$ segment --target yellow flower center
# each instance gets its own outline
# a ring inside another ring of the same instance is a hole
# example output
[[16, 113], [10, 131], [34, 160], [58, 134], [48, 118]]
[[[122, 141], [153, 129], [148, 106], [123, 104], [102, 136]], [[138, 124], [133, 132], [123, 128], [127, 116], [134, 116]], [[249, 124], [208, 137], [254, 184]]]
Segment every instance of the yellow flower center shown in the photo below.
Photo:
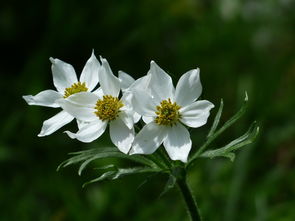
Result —
[[160, 125], [171, 126], [173, 126], [181, 117], [179, 110], [182, 107], [178, 105], [177, 106], [176, 102], [172, 103], [170, 99], [169, 97], [169, 99], [161, 101], [160, 105], [157, 106], [157, 111], [155, 112], [157, 115], [156, 119], [155, 117], [155, 122]]
[[103, 99], [99, 99], [96, 104], [95, 109], [98, 110], [94, 113], [100, 118], [98, 119], [103, 120], [101, 121], [107, 120], [111, 121], [116, 119], [118, 117], [120, 110], [120, 108], [124, 106], [124, 104], [116, 97], [114, 97], [110, 95], [105, 95], [104, 94]]
[[71, 87], [65, 89], [64, 94], [64, 98], [66, 98], [73, 94], [81, 92], [86, 92], [88, 91], [88, 87], [87, 89], [85, 82], [82, 83], [80, 82], [76, 83], [75, 82], [72, 86], [71, 84]]

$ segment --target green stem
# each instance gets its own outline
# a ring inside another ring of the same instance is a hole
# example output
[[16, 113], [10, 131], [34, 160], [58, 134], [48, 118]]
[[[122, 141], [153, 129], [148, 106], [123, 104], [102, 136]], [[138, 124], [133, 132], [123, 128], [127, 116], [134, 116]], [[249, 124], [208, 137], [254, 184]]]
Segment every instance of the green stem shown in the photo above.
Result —
[[186, 204], [190, 217], [192, 221], [202, 221], [197, 204], [187, 183], [185, 178], [183, 178], [177, 180], [177, 184], [182, 194], [184, 200]]

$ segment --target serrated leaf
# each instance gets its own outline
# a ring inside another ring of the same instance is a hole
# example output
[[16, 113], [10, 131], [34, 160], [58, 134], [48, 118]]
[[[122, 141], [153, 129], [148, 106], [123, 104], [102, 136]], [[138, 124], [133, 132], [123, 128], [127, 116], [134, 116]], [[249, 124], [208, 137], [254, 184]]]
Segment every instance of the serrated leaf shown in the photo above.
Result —
[[108, 171], [104, 173], [100, 176], [99, 177], [89, 181], [84, 184], [83, 183], [83, 187], [91, 183], [102, 181], [106, 179], [110, 180], [114, 180], [122, 177], [128, 175], [144, 173], [152, 173], [161, 172], [161, 169], [152, 168], [146, 167], [136, 167], [132, 168], [120, 168], [114, 171]]
[[220, 120], [223, 109], [224, 103], [223, 104], [223, 99], [221, 99], [219, 108], [217, 113], [215, 117], [211, 128], [207, 136], [207, 138], [213, 135], [213, 134], [217, 128]]
[[212, 158], [219, 157], [227, 157], [231, 159], [233, 161], [235, 156], [233, 152], [234, 151], [242, 147], [252, 143], [256, 138], [259, 132], [259, 128], [256, 124], [256, 122], [254, 122], [250, 127], [247, 132], [238, 138], [232, 141], [228, 144], [221, 148], [206, 151], [199, 156], [202, 157]]
[[115, 148], [98, 148], [94, 149], [81, 151], [75, 153], [71, 153], [71, 155], [76, 155], [66, 160], [59, 165], [57, 169], [58, 170], [62, 167], [67, 167], [67, 166], [83, 162], [80, 167], [78, 172], [79, 174], [80, 175], [87, 165], [94, 160], [98, 159], [111, 158], [118, 158], [130, 160], [153, 168], [156, 168], [157, 166], [154, 162], [140, 155], [128, 155], [120, 152]]

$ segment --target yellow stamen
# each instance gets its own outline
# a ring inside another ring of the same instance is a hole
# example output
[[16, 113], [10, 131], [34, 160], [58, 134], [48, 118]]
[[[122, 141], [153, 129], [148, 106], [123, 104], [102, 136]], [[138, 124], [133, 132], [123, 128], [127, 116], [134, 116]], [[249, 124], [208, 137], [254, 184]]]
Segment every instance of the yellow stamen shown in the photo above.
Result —
[[71, 85], [71, 87], [65, 89], [64, 94], [64, 96], [62, 97], [66, 98], [73, 94], [81, 92], [86, 92], [88, 91], [88, 87], [87, 89], [85, 82], [81, 83], [82, 82], [76, 82], [78, 83], [73, 83], [75, 84]]
[[182, 107], [178, 105], [177, 106], [176, 102], [172, 103], [170, 99], [169, 97], [169, 99], [161, 101], [160, 105], [157, 106], [157, 111], [155, 112], [157, 115], [156, 119], [155, 117], [155, 122], [160, 125], [171, 126], [175, 125], [176, 123], [181, 117], [179, 110]]
[[116, 119], [118, 117], [120, 110], [120, 108], [124, 106], [124, 104], [116, 97], [114, 97], [110, 95], [105, 95], [104, 94], [103, 99], [99, 99], [96, 104], [95, 109], [97, 110], [95, 113], [102, 121], [107, 120], [111, 121]]

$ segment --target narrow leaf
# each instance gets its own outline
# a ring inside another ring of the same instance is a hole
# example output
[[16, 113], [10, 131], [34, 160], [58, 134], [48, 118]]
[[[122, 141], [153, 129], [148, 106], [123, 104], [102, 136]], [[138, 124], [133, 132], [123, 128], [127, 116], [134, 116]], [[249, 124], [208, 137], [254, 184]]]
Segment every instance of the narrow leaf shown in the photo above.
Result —
[[114, 171], [108, 171], [104, 173], [100, 176], [99, 177], [89, 181], [84, 184], [83, 183], [83, 187], [91, 183], [102, 181], [106, 179], [110, 180], [114, 180], [122, 177], [128, 175], [144, 173], [150, 173], [161, 172], [161, 169], [150, 168], [146, 167], [136, 167], [132, 168], [120, 168]]
[[259, 132], [259, 128], [256, 124], [256, 122], [254, 122], [246, 133], [240, 137], [232, 141], [228, 144], [221, 148], [206, 151], [199, 156], [202, 157], [206, 157], [211, 158], [223, 156], [224, 157], [228, 157], [232, 160], [234, 159], [234, 155], [232, 152], [242, 147], [252, 143], [256, 138]]
[[248, 96], [246, 91], [243, 105], [242, 106], [238, 112], [231, 118], [219, 129], [209, 137], [208, 138], [206, 141], [198, 150], [189, 160], [187, 167], [189, 167], [204, 151], [214, 140], [228, 128], [232, 125], [239, 119], [244, 115], [248, 106]]
[[153, 168], [156, 168], [157, 166], [154, 162], [141, 155], [128, 155], [120, 152], [115, 148], [98, 148], [94, 149], [73, 153], [70, 154], [75, 155], [77, 155], [66, 160], [59, 165], [57, 169], [58, 170], [62, 167], [66, 167], [70, 165], [75, 164], [82, 162], [83, 162], [80, 167], [78, 172], [79, 174], [80, 175], [87, 165], [94, 160], [98, 159], [109, 158], [118, 158], [130, 160]]
[[223, 104], [223, 99], [221, 99], [219, 108], [217, 113], [214, 119], [214, 121], [210, 130], [207, 136], [207, 138], [211, 137], [217, 128], [220, 120], [223, 109], [224, 103]]
[[164, 194], [165, 194], [171, 189], [175, 186], [176, 182], [176, 180], [175, 176], [171, 175], [170, 175], [165, 186], [163, 190], [159, 196], [160, 199]]
[[102, 181], [111, 177], [117, 172], [115, 171], [108, 171], [102, 174], [102, 175], [97, 178], [85, 183], [84, 183], [82, 187], [84, 188], [85, 186], [91, 183]]

